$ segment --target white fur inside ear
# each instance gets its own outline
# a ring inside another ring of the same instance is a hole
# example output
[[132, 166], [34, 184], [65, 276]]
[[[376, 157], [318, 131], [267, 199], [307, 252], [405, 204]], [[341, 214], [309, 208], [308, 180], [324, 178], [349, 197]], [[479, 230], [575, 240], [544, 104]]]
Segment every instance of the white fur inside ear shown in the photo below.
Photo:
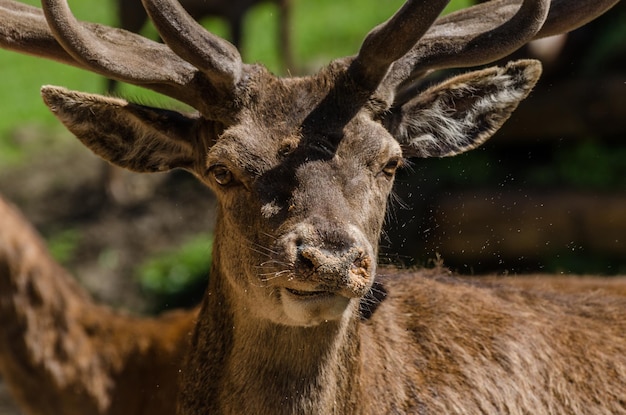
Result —
[[492, 68], [455, 77], [444, 83], [429, 89], [402, 107], [402, 120], [398, 125], [394, 134], [400, 143], [406, 150], [407, 156], [428, 157], [440, 157], [454, 155], [477, 147], [494, 134], [517, 106], [520, 101], [526, 97], [539, 77], [540, 65], [534, 61], [519, 61], [502, 68]]

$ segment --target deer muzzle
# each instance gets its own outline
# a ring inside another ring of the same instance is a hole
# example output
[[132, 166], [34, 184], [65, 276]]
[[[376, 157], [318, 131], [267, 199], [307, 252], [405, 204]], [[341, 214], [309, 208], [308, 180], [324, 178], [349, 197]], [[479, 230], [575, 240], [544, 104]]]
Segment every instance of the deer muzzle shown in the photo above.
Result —
[[318, 220], [311, 223], [298, 225], [280, 239], [277, 251], [284, 255], [282, 260], [290, 265], [292, 270], [289, 280], [285, 282], [285, 286], [292, 293], [305, 295], [309, 293], [326, 293], [347, 298], [359, 298], [365, 296], [371, 287], [375, 272], [375, 264], [372, 246], [356, 227], [347, 226], [343, 228], [338, 224], [328, 224]]
[[335, 252], [311, 246], [306, 246], [298, 248], [298, 257], [299, 271], [308, 278], [309, 282], [316, 283], [330, 291], [350, 298], [364, 296], [369, 290], [372, 271], [372, 262], [370, 257], [361, 249], [354, 247], [342, 252]]
[[[338, 239], [339, 234], [335, 229], [332, 234], [322, 238], [305, 239], [300, 232], [291, 233], [283, 239], [284, 252], [291, 266], [291, 274], [279, 283], [284, 314], [289, 317], [288, 324], [304, 326], [312, 326], [324, 322], [340, 320], [346, 311], [351, 309], [350, 304], [358, 303], [369, 291], [373, 283], [375, 263], [368, 244], [357, 244], [353, 238]], [[315, 234], [320, 235], [318, 227]]]

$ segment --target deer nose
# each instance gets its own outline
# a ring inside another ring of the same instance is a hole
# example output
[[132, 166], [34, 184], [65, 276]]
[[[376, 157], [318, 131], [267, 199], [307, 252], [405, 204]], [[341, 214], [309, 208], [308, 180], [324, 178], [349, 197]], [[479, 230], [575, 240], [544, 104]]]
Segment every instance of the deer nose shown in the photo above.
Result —
[[352, 247], [346, 250], [338, 251], [323, 249], [313, 246], [299, 246], [298, 251], [298, 259], [299, 267], [303, 274], [308, 276], [307, 280], [322, 284], [326, 287], [334, 289], [339, 293], [348, 297], [360, 297], [366, 294], [370, 286], [372, 271], [372, 258], [362, 250], [356, 247]]

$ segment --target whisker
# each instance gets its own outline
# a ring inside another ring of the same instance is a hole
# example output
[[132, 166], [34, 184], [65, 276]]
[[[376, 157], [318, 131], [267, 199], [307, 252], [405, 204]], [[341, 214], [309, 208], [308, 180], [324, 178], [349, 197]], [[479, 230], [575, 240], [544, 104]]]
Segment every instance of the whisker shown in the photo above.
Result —
[[264, 278], [260, 279], [265, 282], [279, 278], [283, 277], [285, 275], [293, 275], [293, 272], [290, 270], [281, 270], [283, 271], [274, 272], [263, 274], [259, 274], [259, 275]]

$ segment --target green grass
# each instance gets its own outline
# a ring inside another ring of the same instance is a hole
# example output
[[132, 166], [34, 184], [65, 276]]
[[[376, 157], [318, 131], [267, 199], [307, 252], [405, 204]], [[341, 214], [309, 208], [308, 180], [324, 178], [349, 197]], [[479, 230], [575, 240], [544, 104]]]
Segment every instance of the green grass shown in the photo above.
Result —
[[[52, 130], [58, 131], [63, 129], [50, 113], [40, 99], [39, 90], [42, 85], [49, 84], [61, 85], [73, 89], [91, 92], [97, 92], [102, 91], [103, 81], [99, 76], [71, 67], [50, 61], [3, 50], [0, 50], [0, 87], [2, 100], [0, 102], [0, 165], [13, 162], [19, 159], [23, 152], [37, 151], [36, 143], [30, 144], [36, 148], [24, 147], [19, 141], [19, 131], [23, 129], [33, 130], [44, 134]], [[71, 4], [77, 16], [94, 15], [92, 20], [101, 21], [112, 21], [111, 9], [107, 2], [75, 2]], [[34, 5], [39, 5], [39, 1], [35, 0], [22, 1]]]
[[[104, 90], [104, 80], [99, 76], [74, 68], [37, 58], [0, 50], [0, 80], [2, 78], [0, 108], [0, 166], [19, 161], [22, 153], [38, 150], [36, 143], [31, 144], [35, 149], [25, 148], [18, 140], [20, 130], [24, 128], [46, 134], [52, 130], [58, 133], [62, 128], [43, 104], [39, 96], [40, 86], [47, 84], [58, 85], [81, 91], [98, 93]], [[403, 4], [404, 0], [294, 0], [294, 10], [291, 24], [293, 48], [296, 61], [300, 67], [312, 70], [335, 58], [356, 53], [363, 38], [370, 29], [390, 16]], [[277, 73], [281, 73], [276, 44], [277, 34], [277, 7], [270, 2], [257, 7], [247, 16], [246, 31], [242, 52], [245, 62], [261, 62]], [[115, 22], [113, 1], [80, 1], [74, 0], [69, 2], [77, 18], [111, 25]], [[125, 84], [119, 93], [129, 99], [152, 103], [161, 104], [165, 101], [155, 94]], [[224, 36], [227, 28], [223, 22], [213, 18], [202, 23], [216, 34]], [[467, 5], [470, 0], [453, 0], [449, 10]], [[39, 0], [22, 0], [23, 2], [39, 6]], [[154, 30], [147, 27], [146, 34], [153, 34]]]

